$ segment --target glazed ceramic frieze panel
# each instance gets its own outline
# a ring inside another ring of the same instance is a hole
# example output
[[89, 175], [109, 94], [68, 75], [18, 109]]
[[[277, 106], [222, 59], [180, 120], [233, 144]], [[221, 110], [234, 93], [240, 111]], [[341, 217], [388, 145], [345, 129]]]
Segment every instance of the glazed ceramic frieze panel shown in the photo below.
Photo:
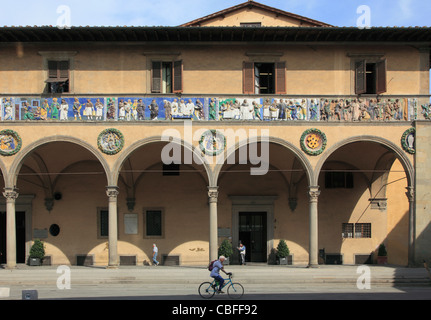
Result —
[[[7, 121], [12, 121], [18, 119], [19, 119], [19, 103], [17, 106], [15, 103], [15, 99], [12, 97], [6, 97], [1, 99], [1, 119]], [[17, 119], [16, 115], [18, 111], [18, 117]]]
[[412, 105], [407, 98], [350, 98], [346, 99], [342, 98], [326, 98], [320, 100], [320, 119], [326, 121], [344, 121], [348, 122], [365, 121], [405, 121], [412, 120], [412, 114], [415, 114], [412, 110], [413, 103]]
[[98, 121], [105, 120], [104, 113], [105, 108], [104, 98], [84, 98], [80, 97], [49, 98], [35, 98], [27, 97], [25, 98], [15, 98], [14, 101], [19, 111], [18, 118], [22, 120], [56, 120], [60, 121], [85, 120], [94, 120]]
[[262, 117], [260, 110], [261, 108], [261, 99], [239, 98], [219, 98], [217, 99], [212, 99], [213, 106], [210, 106], [210, 110], [218, 111], [218, 118], [214, 119], [211, 116], [210, 120], [250, 120], [261, 119]]
[[172, 97], [120, 97], [118, 100], [118, 110], [117, 119], [121, 121], [163, 120], [204, 120], [208, 118], [207, 111], [207, 98], [202, 98], [186, 97], [188, 98]]
[[219, 115], [218, 120], [256, 120], [260, 121], [295, 120], [308, 120], [308, 99], [258, 98], [217, 98]]
[[167, 97], [123, 96], [99, 97], [82, 97], [5, 97], [1, 98], [0, 115], [2, 121], [32, 120], [37, 121], [49, 120], [56, 121], [170, 121], [178, 120], [211, 121], [316, 121], [346, 122], [369, 121], [409, 121], [417, 119], [431, 119], [431, 107], [427, 104], [421, 104], [418, 111], [418, 99], [412, 98], [387, 98], [383, 97], [375, 98], [340, 97], [312, 98], [260, 97], [213, 97], [171, 96]]

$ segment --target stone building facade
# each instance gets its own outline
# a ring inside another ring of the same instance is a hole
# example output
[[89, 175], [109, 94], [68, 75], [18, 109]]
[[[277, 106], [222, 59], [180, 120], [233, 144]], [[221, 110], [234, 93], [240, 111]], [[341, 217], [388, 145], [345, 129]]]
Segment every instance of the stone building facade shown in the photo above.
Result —
[[[274, 263], [274, 249], [282, 238], [290, 248], [292, 263], [314, 266], [320, 263], [358, 264], [375, 262], [379, 244], [386, 244], [389, 264], [416, 265], [430, 257], [429, 174], [429, 138], [431, 134], [429, 107], [430, 28], [377, 28], [365, 29], [337, 27], [250, 1], [177, 27], [74, 27], [67, 29], [52, 27], [0, 27], [1, 56], [0, 79], [1, 108], [0, 159], [4, 199], [0, 204], [1, 262], [10, 267], [26, 262], [33, 239], [41, 239], [46, 246], [47, 264], [88, 264], [116, 266], [120, 264], [151, 264], [152, 243], [157, 243], [164, 264], [201, 265], [216, 257], [222, 239], [230, 239], [235, 249], [240, 241], [246, 245], [248, 262]], [[235, 253], [231, 261], [239, 261]]]

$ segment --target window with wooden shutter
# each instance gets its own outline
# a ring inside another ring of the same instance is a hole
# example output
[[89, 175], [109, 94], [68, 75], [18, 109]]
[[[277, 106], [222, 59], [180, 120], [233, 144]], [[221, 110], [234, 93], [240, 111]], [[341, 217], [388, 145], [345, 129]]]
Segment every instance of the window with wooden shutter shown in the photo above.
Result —
[[362, 61], [357, 61], [355, 64], [355, 93], [357, 94], [361, 94], [366, 93], [366, 61], [364, 60], [360, 60]]
[[173, 66], [173, 92], [176, 93], [183, 92], [182, 73], [183, 70], [182, 61], [174, 61]]
[[386, 60], [381, 60], [377, 61], [372, 59], [371, 61], [364, 60], [356, 61], [355, 64], [355, 94], [379, 94], [383, 93], [387, 91], [387, 87], [386, 74], [387, 73]]
[[387, 91], [387, 83], [386, 79], [387, 67], [386, 59], [380, 61], [376, 63], [376, 79], [377, 77], [376, 84], [376, 93], [379, 94], [383, 93]]
[[58, 70], [59, 78], [62, 79], [69, 79], [69, 61], [59, 61], [58, 64]]
[[48, 75], [49, 79], [56, 79], [58, 76], [58, 67], [57, 69], [58, 62], [56, 61], [48, 61]]
[[48, 92], [52, 93], [56, 93], [69, 92], [69, 70], [70, 66], [69, 61], [60, 61], [48, 60], [48, 79], [45, 81], [48, 85]]
[[49, 78], [48, 80], [59, 82], [64, 82], [68, 80], [69, 78], [69, 61], [48, 61], [48, 74]]
[[153, 60], [152, 65], [152, 87], [151, 91], [154, 93], [161, 93], [161, 87], [162, 73], [161, 75], [162, 70], [161, 66], [161, 62], [154, 62]]
[[182, 74], [183, 72], [182, 61], [167, 62], [159, 61], [152, 61], [151, 80], [151, 93], [173, 93], [183, 92]]
[[252, 62], [244, 62], [243, 65], [243, 93], [246, 94], [253, 94], [255, 93], [255, 89], [254, 68], [254, 63]]
[[286, 94], [286, 87], [285, 70], [286, 66], [285, 62], [270, 63], [260, 62], [243, 62], [243, 94]]
[[286, 81], [285, 77], [286, 73], [286, 66], [285, 62], [277, 62], [275, 65], [275, 73], [276, 75], [275, 80], [276, 94], [286, 94]]

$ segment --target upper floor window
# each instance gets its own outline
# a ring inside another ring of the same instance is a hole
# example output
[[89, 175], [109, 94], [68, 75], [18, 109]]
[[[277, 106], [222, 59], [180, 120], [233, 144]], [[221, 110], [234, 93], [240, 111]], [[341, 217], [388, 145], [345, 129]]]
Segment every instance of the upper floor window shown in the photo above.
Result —
[[45, 86], [44, 89], [44, 93], [73, 93], [74, 65], [74, 58], [77, 54], [77, 51], [39, 51], [38, 54], [42, 56], [43, 64], [43, 70], [46, 72], [44, 82]]
[[325, 172], [325, 188], [332, 188], [330, 189], [337, 188], [344, 188], [351, 189], [354, 187], [353, 180], [353, 173], [349, 172], [335, 171]]
[[285, 62], [268, 63], [262, 62], [244, 62], [243, 67], [243, 94], [286, 94], [285, 66]]
[[240, 26], [243, 27], [261, 27], [261, 22], [252, 22], [248, 23], [240, 23]]
[[182, 61], [167, 61], [152, 61], [152, 84], [151, 93], [175, 93], [183, 91], [182, 78]]
[[386, 59], [373, 62], [375, 61], [359, 60], [355, 62], [355, 94], [379, 94], [383, 93], [387, 91], [386, 79], [386, 75], [387, 69]]
[[69, 60], [64, 61], [60, 61], [48, 60], [48, 78], [46, 81], [48, 88], [48, 93], [69, 93]]

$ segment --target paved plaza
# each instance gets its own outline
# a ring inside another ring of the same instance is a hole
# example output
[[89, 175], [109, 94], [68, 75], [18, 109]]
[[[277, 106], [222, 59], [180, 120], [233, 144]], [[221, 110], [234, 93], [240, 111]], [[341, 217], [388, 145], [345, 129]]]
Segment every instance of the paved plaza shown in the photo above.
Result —
[[[37, 300], [99, 299], [140, 300], [202, 300], [197, 291], [199, 284], [210, 279], [205, 266], [188, 267], [184, 266], [121, 266], [117, 268], [73, 266], [50, 266], [34, 267], [19, 265], [14, 270], [0, 269], [0, 300], [20, 300], [25, 299], [23, 292], [37, 292]], [[317, 268], [309, 268], [305, 266], [231, 265], [224, 268], [233, 273], [235, 282], [240, 282], [245, 288], [244, 300], [396, 300], [431, 299], [431, 281], [426, 268], [403, 268], [387, 266], [332, 266], [324, 265]], [[225, 295], [219, 295], [212, 298], [218, 300], [230, 299]], [[34, 298], [28, 295], [28, 299]]]

